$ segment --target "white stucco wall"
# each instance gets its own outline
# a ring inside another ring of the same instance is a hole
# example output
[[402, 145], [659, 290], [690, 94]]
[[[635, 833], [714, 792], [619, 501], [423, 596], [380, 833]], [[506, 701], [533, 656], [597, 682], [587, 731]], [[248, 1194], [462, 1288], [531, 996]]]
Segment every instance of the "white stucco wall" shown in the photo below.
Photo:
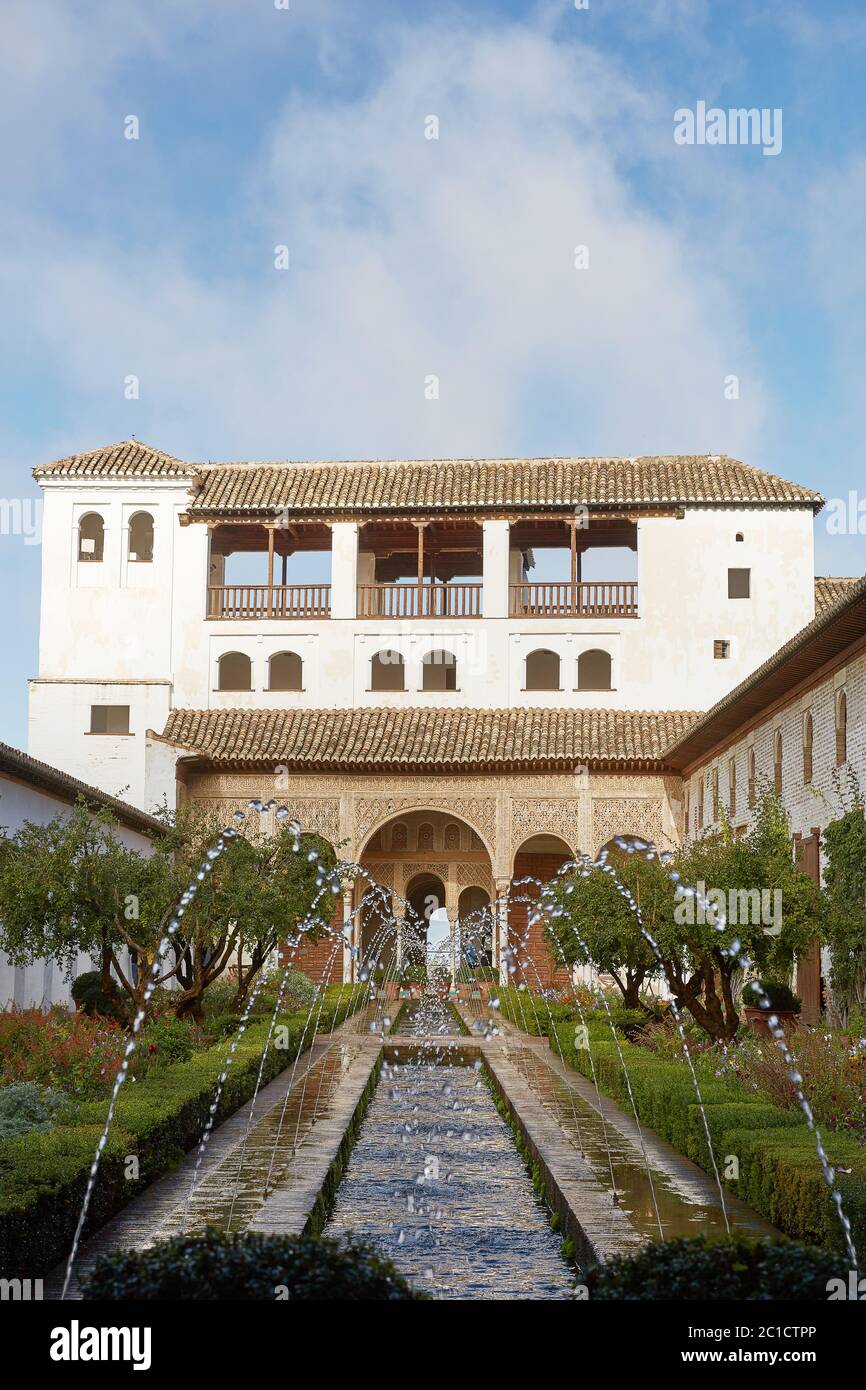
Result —
[[[719, 829], [719, 821], [713, 819], [712, 778], [714, 769], [718, 769], [721, 808], [729, 806], [728, 773], [730, 760], [735, 759], [737, 780], [736, 812], [732, 823], [737, 827], [751, 825], [752, 814], [748, 806], [748, 753], [754, 748], [757, 778], [774, 782], [774, 734], [781, 729], [783, 750], [782, 773], [782, 800], [790, 818], [792, 832], [808, 836], [814, 828], [822, 830], [846, 809], [837, 784], [845, 786], [851, 773], [855, 777], [861, 790], [866, 789], [866, 656], [860, 656], [755, 726], [723, 751], [694, 770], [683, 782], [689, 793], [690, 816], [689, 834], [698, 834], [698, 799], [700, 780], [704, 781], [704, 829]], [[847, 700], [847, 764], [836, 767], [835, 701], [839, 691], [844, 690]], [[803, 722], [806, 711], [811, 711], [813, 723], [813, 774], [811, 784], [804, 781], [803, 746]]]
[[[648, 518], [638, 523], [638, 611], [635, 619], [550, 619], [507, 616], [508, 585], [516, 565], [506, 522], [491, 518], [483, 526], [484, 600], [488, 616], [479, 619], [361, 620], [354, 616], [353, 575], [363, 569], [355, 523], [335, 524], [332, 559], [333, 614], [329, 620], [207, 620], [208, 530], [203, 524], [178, 525], [189, 498], [184, 484], [115, 480], [46, 480], [40, 670], [31, 687], [29, 748], [32, 753], [148, 810], [168, 787], [147, 775], [145, 751], [146, 729], [162, 730], [170, 707], [217, 708], [428, 706], [500, 707], [521, 706], [707, 709], [811, 619], [814, 613], [811, 509], [693, 509], [680, 518]], [[130, 565], [126, 561], [128, 520], [137, 509], [148, 509], [156, 519], [154, 565]], [[525, 656], [543, 646], [561, 655], [561, 691], [539, 692], [525, 690]], [[406, 660], [407, 690], [391, 693], [370, 690], [370, 659], [384, 647], [400, 651]], [[101, 566], [77, 562], [76, 528], [82, 514], [98, 509], [106, 524], [105, 558]], [[594, 646], [611, 653], [613, 690], [577, 691], [577, 656]], [[428, 650], [451, 650], [458, 660], [455, 692], [422, 690], [421, 659]], [[267, 689], [268, 658], [288, 649], [303, 659], [303, 691], [274, 693]], [[219, 656], [231, 651], [245, 651], [253, 665], [253, 690], [241, 693], [216, 690]], [[129, 736], [90, 735], [90, 705], [130, 704]], [[748, 601], [727, 598], [727, 568], [750, 568], [753, 580]], [[719, 637], [731, 643], [730, 660], [715, 660], [712, 643]]]

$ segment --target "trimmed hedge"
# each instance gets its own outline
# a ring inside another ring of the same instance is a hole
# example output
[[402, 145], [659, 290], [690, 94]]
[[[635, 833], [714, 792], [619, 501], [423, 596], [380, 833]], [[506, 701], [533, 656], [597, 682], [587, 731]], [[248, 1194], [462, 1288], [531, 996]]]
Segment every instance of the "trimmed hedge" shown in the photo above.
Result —
[[229, 1237], [211, 1228], [202, 1234], [175, 1237], [144, 1250], [118, 1251], [100, 1258], [83, 1278], [82, 1289], [84, 1300], [129, 1301], [156, 1300], [385, 1301], [425, 1299], [425, 1295], [414, 1290], [389, 1260], [367, 1242], [351, 1239], [345, 1243], [310, 1235], [288, 1236], [253, 1233]]
[[787, 1242], [770, 1242], [740, 1237], [701, 1237], [680, 1238], [644, 1247], [635, 1254], [615, 1257], [589, 1271], [587, 1279], [591, 1301], [701, 1300], [772, 1301], [827, 1301], [829, 1281], [840, 1278], [847, 1285], [848, 1275], [847, 1261], [840, 1255]]
[[[80, 1105], [73, 1124], [60, 1125], [48, 1133], [28, 1134], [0, 1144], [0, 1270], [10, 1277], [42, 1276], [63, 1258], [71, 1245], [96, 1148], [107, 1112], [107, 1100]], [[141, 1082], [128, 1081], [122, 1086], [94, 1192], [84, 1236], [98, 1229], [138, 1193], [179, 1162], [200, 1139], [231, 1043], [224, 1040], [183, 1062], [153, 1070]], [[219, 1124], [253, 1095], [270, 1022], [262, 1021], [249, 1025], [238, 1045], [223, 1089], [216, 1118]], [[263, 1085], [285, 1069], [312, 1040], [305, 1013], [285, 1016], [279, 1022], [289, 1030], [287, 1048], [269, 1048], [262, 1076]], [[328, 1031], [361, 1005], [368, 995], [365, 985], [344, 990], [338, 1009], [339, 986], [329, 988], [318, 1031]], [[135, 1155], [140, 1163], [138, 1178], [126, 1177], [126, 1158]]]
[[[715, 1077], [699, 1059], [695, 1063], [718, 1168], [728, 1190], [760, 1212], [766, 1219], [793, 1238], [836, 1250], [844, 1248], [843, 1233], [816, 1154], [815, 1138], [799, 1109], [783, 1109], [749, 1093], [734, 1079]], [[667, 1061], [621, 1038], [620, 1042], [639, 1119], [707, 1171], [712, 1171], [703, 1121], [690, 1072], [684, 1063]], [[837, 1183], [857, 1246], [866, 1248], [866, 1149], [849, 1135], [828, 1132], [821, 1135], [830, 1162], [838, 1171]], [[633, 1113], [620, 1060], [608, 1029], [606, 1041], [590, 1025], [589, 1038], [599, 1089], [619, 1102], [629, 1116]], [[550, 1044], [572, 1067], [591, 1080], [590, 1050], [575, 1047], [575, 1024], [557, 1024]], [[725, 1180], [724, 1163], [726, 1156], [737, 1156], [740, 1177]]]

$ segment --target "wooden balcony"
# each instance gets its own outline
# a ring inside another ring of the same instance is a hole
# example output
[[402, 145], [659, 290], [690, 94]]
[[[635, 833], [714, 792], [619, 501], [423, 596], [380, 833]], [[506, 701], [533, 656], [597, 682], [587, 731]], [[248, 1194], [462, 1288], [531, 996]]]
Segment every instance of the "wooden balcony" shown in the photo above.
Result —
[[274, 585], [249, 585], [208, 586], [208, 619], [322, 619], [330, 617], [330, 584], [310, 584]]
[[359, 618], [401, 619], [432, 618], [454, 618], [463, 619], [482, 617], [482, 583], [432, 583], [426, 582], [422, 584], [406, 583], [385, 583], [357, 586], [357, 613]]
[[585, 582], [555, 581], [551, 582], [528, 582], [511, 586], [511, 615], [518, 617], [537, 617], [634, 618], [638, 617], [637, 600], [637, 582], [613, 581], [591, 581]]

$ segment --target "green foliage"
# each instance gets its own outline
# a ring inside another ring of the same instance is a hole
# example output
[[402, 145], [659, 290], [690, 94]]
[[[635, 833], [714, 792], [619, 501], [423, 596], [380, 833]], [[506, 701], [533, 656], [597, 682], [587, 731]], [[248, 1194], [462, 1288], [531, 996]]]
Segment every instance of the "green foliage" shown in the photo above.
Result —
[[351, 1239], [343, 1244], [328, 1238], [308, 1236], [276, 1236], [254, 1233], [229, 1237], [211, 1228], [203, 1234], [179, 1236], [141, 1251], [119, 1251], [99, 1259], [82, 1281], [84, 1299], [115, 1301], [167, 1300], [282, 1300], [403, 1301], [423, 1298], [373, 1246]]
[[866, 1013], [866, 818], [863, 801], [858, 798], [852, 808], [825, 828], [822, 839], [827, 858], [825, 880], [827, 908], [826, 921], [827, 940], [831, 950], [831, 968], [830, 981], [834, 1006], [843, 1023], [850, 1022], [852, 1015]]
[[[567, 963], [593, 964], [602, 972], [612, 976], [628, 1007], [640, 1007], [640, 993], [646, 979], [658, 969], [657, 962], [651, 948], [641, 933], [635, 913], [620, 892], [611, 874], [600, 869], [585, 874], [577, 872], [560, 881], [555, 888], [555, 904], [549, 918], [547, 933], [555, 943], [555, 949]], [[641, 856], [613, 853], [609, 860], [619, 880], [637, 902], [648, 930], [652, 933], [660, 916], [669, 917], [673, 912], [674, 888], [658, 860], [649, 862]]]
[[68, 1096], [60, 1092], [49, 1090], [41, 1091], [33, 1082], [25, 1082], [0, 1088], [0, 1141], [32, 1132], [49, 1132], [58, 1121], [71, 1119], [74, 1107]]
[[591, 1301], [640, 1300], [827, 1301], [829, 1280], [841, 1278], [847, 1288], [848, 1280], [847, 1260], [825, 1251], [789, 1242], [770, 1242], [744, 1238], [711, 1238], [701, 1236], [648, 1245], [635, 1254], [615, 1257], [589, 1272], [588, 1283]]
[[748, 981], [743, 990], [742, 1001], [745, 1006], [755, 1008], [764, 1008], [763, 998], [770, 1000], [766, 1012], [778, 1011], [800, 1013], [802, 1005], [799, 998], [787, 983], [767, 979], [758, 982]]
[[142, 1031], [138, 1047], [145, 1051], [161, 1065], [170, 1065], [177, 1062], [185, 1062], [193, 1055], [195, 1044], [190, 1026], [174, 1017], [164, 1015], [150, 1021]]
[[[60, 1123], [49, 1133], [32, 1133], [0, 1144], [0, 1267], [38, 1276], [52, 1267], [68, 1251], [106, 1111], [106, 1100], [81, 1105], [70, 1123]], [[121, 1088], [107, 1147], [104, 1153], [87, 1232], [95, 1230], [144, 1187], [172, 1167], [198, 1142], [213, 1102], [216, 1082], [224, 1068], [229, 1044], [222, 1041], [178, 1064], [150, 1069], [142, 1080]], [[222, 1093], [216, 1119], [221, 1122], [247, 1100], [254, 1091], [270, 1021], [263, 1020], [248, 1027], [239, 1042]], [[285, 1048], [272, 1037], [262, 1076], [263, 1085], [292, 1063], [302, 1046], [306, 1049], [314, 1038], [305, 1012], [281, 1019], [288, 1030]], [[368, 991], [361, 985], [346, 989], [338, 985], [327, 988], [319, 1030], [328, 1031], [365, 1002]], [[138, 1180], [126, 1176], [125, 1158], [135, 1153], [141, 1162]]]
[[89, 971], [83, 973], [76, 978], [71, 987], [71, 994], [73, 1001], [79, 1009], [90, 1017], [99, 1016], [109, 1018], [125, 1026], [129, 1021], [129, 1008], [113, 979], [104, 983], [101, 971]]
[[[154, 840], [150, 854], [127, 849], [108, 810], [94, 816], [82, 800], [69, 814], [59, 815], [45, 825], [27, 822], [10, 838], [0, 840], [0, 945], [15, 965], [24, 966], [41, 957], [53, 956], [63, 969], [74, 967], [81, 952], [99, 959], [102, 993], [110, 995], [112, 976], [139, 1009], [156, 952], [181, 897], [224, 828], [213, 811], [187, 804], [175, 813], [161, 812], [165, 832]], [[332, 847], [318, 836], [303, 836], [298, 850], [288, 825], [279, 825], [273, 835], [251, 822], [243, 834], [231, 839], [217, 858], [212, 859], [172, 941], [171, 954], [160, 962], [158, 985], [176, 980], [182, 988], [173, 997], [179, 1016], [201, 1017], [203, 993], [239, 958], [236, 1001], [240, 1005], [270, 954], [308, 918], [318, 897], [320, 909], [304, 927], [313, 941], [327, 928], [335, 899], [322, 880], [336, 861]], [[135, 952], [138, 974], [125, 973], [127, 950]]]
[[[815, 1139], [800, 1109], [775, 1106], [735, 1077], [718, 1073], [715, 1058], [700, 1055], [693, 1057], [717, 1162], [732, 1154], [739, 1160], [739, 1177], [725, 1181], [728, 1188], [791, 1237], [834, 1248], [842, 1248], [841, 1227], [817, 1157]], [[663, 1058], [622, 1038], [619, 1045], [627, 1070], [639, 1119], [708, 1171], [712, 1172], [701, 1110], [689, 1070], [682, 1059]], [[866, 1148], [843, 1132], [821, 1135], [832, 1165], [837, 1168], [837, 1184], [854, 1231], [855, 1245], [866, 1242]], [[631, 1103], [619, 1054], [614, 1043], [590, 1026], [589, 1041], [598, 1086], [631, 1113]], [[590, 1049], [575, 1045], [575, 1024], [558, 1024], [550, 1043], [567, 1063], [591, 1078]]]

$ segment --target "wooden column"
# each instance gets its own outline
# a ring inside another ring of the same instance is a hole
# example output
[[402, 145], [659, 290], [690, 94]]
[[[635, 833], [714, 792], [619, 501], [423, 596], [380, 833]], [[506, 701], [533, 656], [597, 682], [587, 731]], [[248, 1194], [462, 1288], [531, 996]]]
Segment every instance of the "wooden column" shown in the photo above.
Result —
[[274, 571], [274, 526], [268, 526], [268, 589], [267, 616], [272, 618], [274, 611], [273, 593]]
[[417, 559], [417, 585], [418, 589], [417, 604], [417, 617], [423, 616], [423, 607], [424, 549], [424, 532], [427, 522], [417, 522], [413, 523], [417, 529], [418, 538]]

